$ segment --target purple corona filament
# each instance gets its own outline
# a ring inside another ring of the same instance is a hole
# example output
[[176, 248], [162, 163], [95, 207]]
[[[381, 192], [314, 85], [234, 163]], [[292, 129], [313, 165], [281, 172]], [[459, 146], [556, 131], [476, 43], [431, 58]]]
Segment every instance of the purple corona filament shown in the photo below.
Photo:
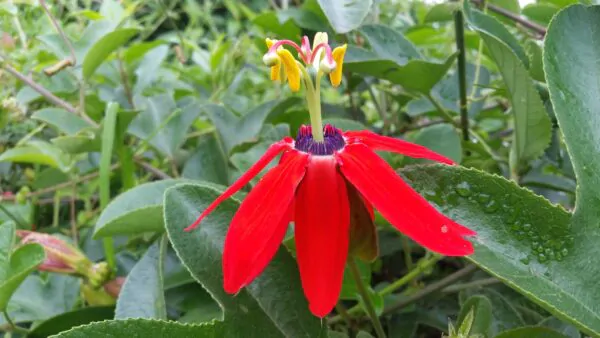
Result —
[[310, 126], [301, 126], [297, 135], [295, 142], [295, 148], [300, 151], [306, 152], [315, 155], [331, 155], [336, 151], [342, 149], [345, 145], [345, 141], [340, 130], [329, 124], [324, 126], [324, 142], [315, 142], [312, 135], [312, 130]]

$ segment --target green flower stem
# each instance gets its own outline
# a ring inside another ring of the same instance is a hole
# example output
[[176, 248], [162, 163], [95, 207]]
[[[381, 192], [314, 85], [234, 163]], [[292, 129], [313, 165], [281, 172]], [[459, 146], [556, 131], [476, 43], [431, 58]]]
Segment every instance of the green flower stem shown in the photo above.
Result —
[[[416, 267], [407, 274], [400, 279], [391, 284], [377, 293], [382, 296], [389, 294], [410, 282], [420, 276], [424, 271], [428, 269], [444, 257], [437, 255], [435, 255], [417, 264]], [[350, 315], [356, 315], [361, 313], [363, 309], [360, 305], [356, 305], [348, 310], [347, 313]], [[332, 324], [342, 321], [343, 319], [340, 315], [332, 317], [329, 321], [329, 323]]]
[[368, 293], [365, 285], [361, 278], [360, 273], [353, 257], [348, 258], [348, 263], [353, 278], [356, 284], [364, 305], [371, 320], [377, 334], [378, 338], [385, 338], [386, 336], [379, 318], [376, 313], [371, 299]]
[[310, 118], [313, 138], [315, 142], [324, 142], [323, 127], [321, 113], [320, 90], [321, 71], [318, 72], [316, 78], [316, 86], [314, 85], [310, 75], [304, 66], [299, 64], [299, 67], [301, 71], [306, 88], [306, 96]]
[[455, 126], [457, 126], [456, 122], [454, 119], [447, 110], [443, 107], [441, 103], [429, 93], [429, 94], [426, 95], [426, 97], [438, 111], [441, 115], [441, 117], [449, 123]]

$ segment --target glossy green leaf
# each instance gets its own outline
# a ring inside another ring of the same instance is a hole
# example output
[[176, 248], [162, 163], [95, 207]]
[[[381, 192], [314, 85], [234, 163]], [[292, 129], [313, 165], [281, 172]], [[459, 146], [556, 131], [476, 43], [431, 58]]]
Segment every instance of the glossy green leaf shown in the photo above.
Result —
[[353, 0], [317, 0], [320, 6], [336, 33], [341, 34], [347, 33], [359, 27], [362, 22], [368, 14], [372, 4], [372, 0], [363, 0], [359, 1]]
[[473, 317], [470, 326], [470, 330], [467, 331], [468, 334], [473, 335], [481, 334], [485, 337], [487, 337], [489, 333], [492, 320], [492, 303], [484, 296], [472, 296], [462, 306], [457, 319], [457, 327], [462, 327], [466, 317], [471, 312]]
[[59, 169], [64, 172], [68, 171], [70, 167], [70, 158], [55, 146], [44, 141], [32, 140], [21, 146], [10, 149], [0, 154], [0, 162], [9, 162], [26, 163], [47, 165]]
[[90, 127], [82, 118], [61, 108], [45, 108], [35, 112], [31, 117], [49, 124], [57, 128], [62, 132], [68, 135], [72, 135], [77, 133], [83, 129]]
[[401, 34], [385, 25], [365, 25], [360, 28], [359, 31], [369, 43], [374, 53], [375, 53], [383, 59], [386, 59], [394, 61], [400, 65], [406, 64], [409, 59], [418, 58], [422, 58], [416, 47]]
[[524, 327], [516, 329], [504, 332], [494, 337], [496, 338], [567, 338], [566, 336], [553, 330], [548, 328], [536, 327]]
[[198, 228], [190, 232], [182, 230], [191, 224], [197, 217], [221, 192], [204, 185], [181, 185], [167, 190], [165, 197], [165, 217], [167, 232], [174, 249], [183, 263], [192, 274], [224, 309], [225, 335], [242, 332], [253, 334], [268, 333], [272, 336], [307, 337], [319, 337], [324, 329], [319, 320], [309, 312], [307, 302], [303, 294], [296, 265], [284, 248], [280, 249], [269, 265], [256, 280], [234, 296], [227, 294], [223, 289], [223, 280], [221, 268], [221, 260], [224, 238], [231, 220], [240, 203], [233, 199], [226, 200], [204, 220]]
[[[117, 337], [139, 337], [170, 338], [174, 337], [183, 338], [215, 338], [224, 337], [226, 331], [222, 323], [216, 322], [208, 323], [200, 325], [190, 325], [169, 321], [145, 319], [129, 319], [125, 320], [115, 320], [92, 323], [87, 325], [77, 327], [50, 337], [57, 338], [94, 338]], [[248, 334], [247, 337], [262, 337], [258, 335], [252, 336], [252, 331], [238, 331], [237, 334], [242, 335]]]
[[[560, 207], [552, 205], [545, 199], [517, 186], [501, 177], [484, 173], [474, 169], [444, 166], [432, 166], [417, 168], [405, 168], [403, 172], [415, 188], [451, 218], [479, 233], [472, 239], [475, 249], [475, 254], [467, 258], [558, 317], [572, 322], [587, 332], [596, 332], [599, 323], [597, 295], [594, 288], [597, 278], [594, 265], [589, 265], [589, 254], [597, 247], [598, 233], [578, 223], [569, 224], [571, 215]], [[581, 203], [577, 210], [585, 209]], [[596, 226], [595, 215], [592, 222]], [[591, 156], [583, 155], [587, 160]]]
[[163, 287], [163, 262], [167, 243], [165, 238], [155, 242], [128, 274], [127, 278], [120, 291], [115, 310], [115, 319], [140, 318], [166, 319], [166, 308]]
[[83, 60], [82, 72], [84, 79], [89, 79], [106, 58], [113, 52], [124, 45], [134, 36], [140, 31], [132, 28], [125, 28], [113, 31], [105, 35], [92, 46], [86, 54]]
[[514, 118], [514, 125], [515, 131], [513, 139], [512, 150], [515, 165], [538, 158], [549, 144], [551, 135], [551, 122], [544, 105], [534, 85], [527, 69], [529, 61], [526, 55], [516, 40], [512, 42], [513, 36], [507, 37], [506, 33], [510, 34], [502, 25], [494, 19], [469, 7], [468, 2], [464, 2], [464, 10], [468, 21], [479, 33], [498, 67], [509, 93], [509, 98], [512, 104], [512, 111]]
[[527, 53], [530, 61], [530, 70], [529, 68], [530, 75], [535, 81], [545, 82], [545, 74], [543, 68], [543, 51], [540, 45], [536, 41], [528, 40], [526, 46]]
[[59, 148], [64, 152], [70, 154], [77, 154], [91, 152], [99, 152], [101, 149], [101, 137], [92, 132], [88, 130], [84, 130], [76, 135], [62, 136], [51, 139], [52, 144]]
[[5, 222], [0, 225], [0, 310], [6, 310], [9, 301], [15, 291], [23, 281], [45, 258], [44, 248], [37, 244], [28, 244], [21, 246], [13, 251], [15, 240], [15, 224], [11, 222]]
[[560, 12], [553, 20], [549, 28], [544, 47], [544, 67], [551, 99], [557, 119], [566, 143], [577, 179], [576, 202], [575, 210], [570, 226], [574, 234], [576, 251], [565, 264], [568, 264], [570, 273], [564, 275], [569, 283], [568, 290], [581, 302], [577, 308], [560, 307], [560, 313], [554, 313], [557, 317], [568, 320], [592, 336], [600, 335], [600, 294], [594, 291], [600, 269], [590, 258], [597, 256], [600, 231], [598, 224], [599, 204], [597, 187], [600, 181], [600, 163], [597, 154], [599, 143], [597, 135], [600, 124], [598, 93], [600, 92], [600, 69], [594, 66], [600, 58], [600, 6], [592, 6], [574, 5]]
[[43, 322], [36, 326], [27, 336], [29, 338], [45, 338], [81, 325], [85, 325], [94, 322], [112, 319], [114, 315], [114, 307], [110, 306], [102, 307], [97, 307], [93, 306], [62, 313]]
[[127, 234], [140, 234], [146, 232], [160, 232], [164, 231], [163, 215], [162, 209], [164, 192], [168, 188], [186, 181], [178, 180], [161, 180], [163, 181], [152, 182], [139, 185], [114, 198], [102, 212], [99, 217], [94, 230], [94, 237], [96, 238]]
[[372, 76], [390, 81], [392, 83], [401, 85], [406, 89], [427, 95], [436, 83], [437, 83], [445, 76], [457, 56], [452, 54], [444, 63], [434, 63], [418, 59], [413, 59], [402, 65], [392, 60], [383, 58], [372, 52], [356, 47], [349, 47], [344, 62], [344, 69], [349, 71]]

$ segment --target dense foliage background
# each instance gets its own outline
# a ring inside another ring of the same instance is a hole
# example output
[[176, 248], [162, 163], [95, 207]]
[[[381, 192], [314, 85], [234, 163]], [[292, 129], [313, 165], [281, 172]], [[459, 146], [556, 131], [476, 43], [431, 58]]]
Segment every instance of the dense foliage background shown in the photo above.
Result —
[[[0, 331], [7, 337], [109, 337], [256, 337], [368, 337], [375, 334], [352, 278], [346, 278], [337, 310], [321, 322], [308, 312], [293, 258], [294, 246], [291, 233], [270, 266], [254, 283], [234, 297], [222, 290], [221, 253], [224, 234], [239, 201], [230, 199], [195, 233], [181, 231], [229, 184], [251, 166], [272, 142], [294, 133], [309, 120], [303, 96], [272, 80], [262, 61], [266, 37], [296, 40], [324, 30], [333, 45], [348, 43], [342, 87], [335, 89], [323, 84], [323, 118], [344, 130], [367, 129], [422, 144], [459, 162], [462, 167], [446, 167], [389, 154], [381, 154], [418, 190], [445, 214], [479, 232], [473, 240], [476, 254], [463, 260], [432, 255], [394, 230], [378, 215], [380, 254], [376, 261], [359, 265], [373, 304], [389, 337], [600, 337], [600, 293], [598, 287], [600, 148], [600, 7], [571, 0], [540, 0], [522, 7], [517, 0], [430, 3], [419, 1], [377, 0], [251, 0], [124, 0], [42, 1], [11, 0], [0, 2], [0, 309]], [[53, 235], [35, 240], [24, 229]], [[63, 264], [61, 271], [48, 263], [51, 258]]]

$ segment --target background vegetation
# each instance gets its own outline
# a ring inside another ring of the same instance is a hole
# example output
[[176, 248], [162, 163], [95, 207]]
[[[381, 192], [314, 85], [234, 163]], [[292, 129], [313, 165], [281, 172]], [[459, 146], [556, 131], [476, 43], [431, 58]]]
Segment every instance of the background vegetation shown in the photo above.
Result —
[[[300, 288], [291, 235], [262, 277], [234, 298], [222, 290], [221, 250], [226, 228], [239, 202], [230, 200], [196, 233], [181, 232], [222, 189], [247, 169], [273, 141], [295, 133], [309, 119], [302, 94], [292, 94], [285, 85], [272, 82], [262, 60], [266, 37], [295, 39], [321, 31], [328, 32], [333, 45], [348, 43], [342, 86], [338, 90], [323, 84], [323, 118], [343, 129], [367, 129], [422, 144], [459, 162], [462, 167], [420, 166], [424, 161], [383, 154], [413, 186], [450, 217], [476, 230], [475, 254], [467, 259], [435, 257], [391, 228], [386, 221], [377, 215], [381, 256], [374, 262], [361, 264], [361, 273], [388, 337], [563, 337], [600, 336], [600, 294], [597, 290], [600, 266], [597, 262], [600, 170], [598, 127], [600, 123], [600, 7], [577, 4], [576, 0], [541, 0], [523, 7], [515, 0], [429, 3], [420, 1], [374, 0], [297, 0], [293, 1], [173, 0], [36, 1], [10, 0], [0, 3], [0, 305], [0, 333], [8, 337], [101, 337], [109, 336], [170, 337], [317, 337], [368, 337], [375, 332], [365, 313], [353, 279], [345, 278], [339, 307], [322, 322], [310, 315]], [[42, 271], [52, 256], [49, 237], [28, 240], [37, 244], [18, 245], [18, 239], [28, 236], [22, 229], [51, 234], [77, 263], [67, 264], [66, 271]]]

